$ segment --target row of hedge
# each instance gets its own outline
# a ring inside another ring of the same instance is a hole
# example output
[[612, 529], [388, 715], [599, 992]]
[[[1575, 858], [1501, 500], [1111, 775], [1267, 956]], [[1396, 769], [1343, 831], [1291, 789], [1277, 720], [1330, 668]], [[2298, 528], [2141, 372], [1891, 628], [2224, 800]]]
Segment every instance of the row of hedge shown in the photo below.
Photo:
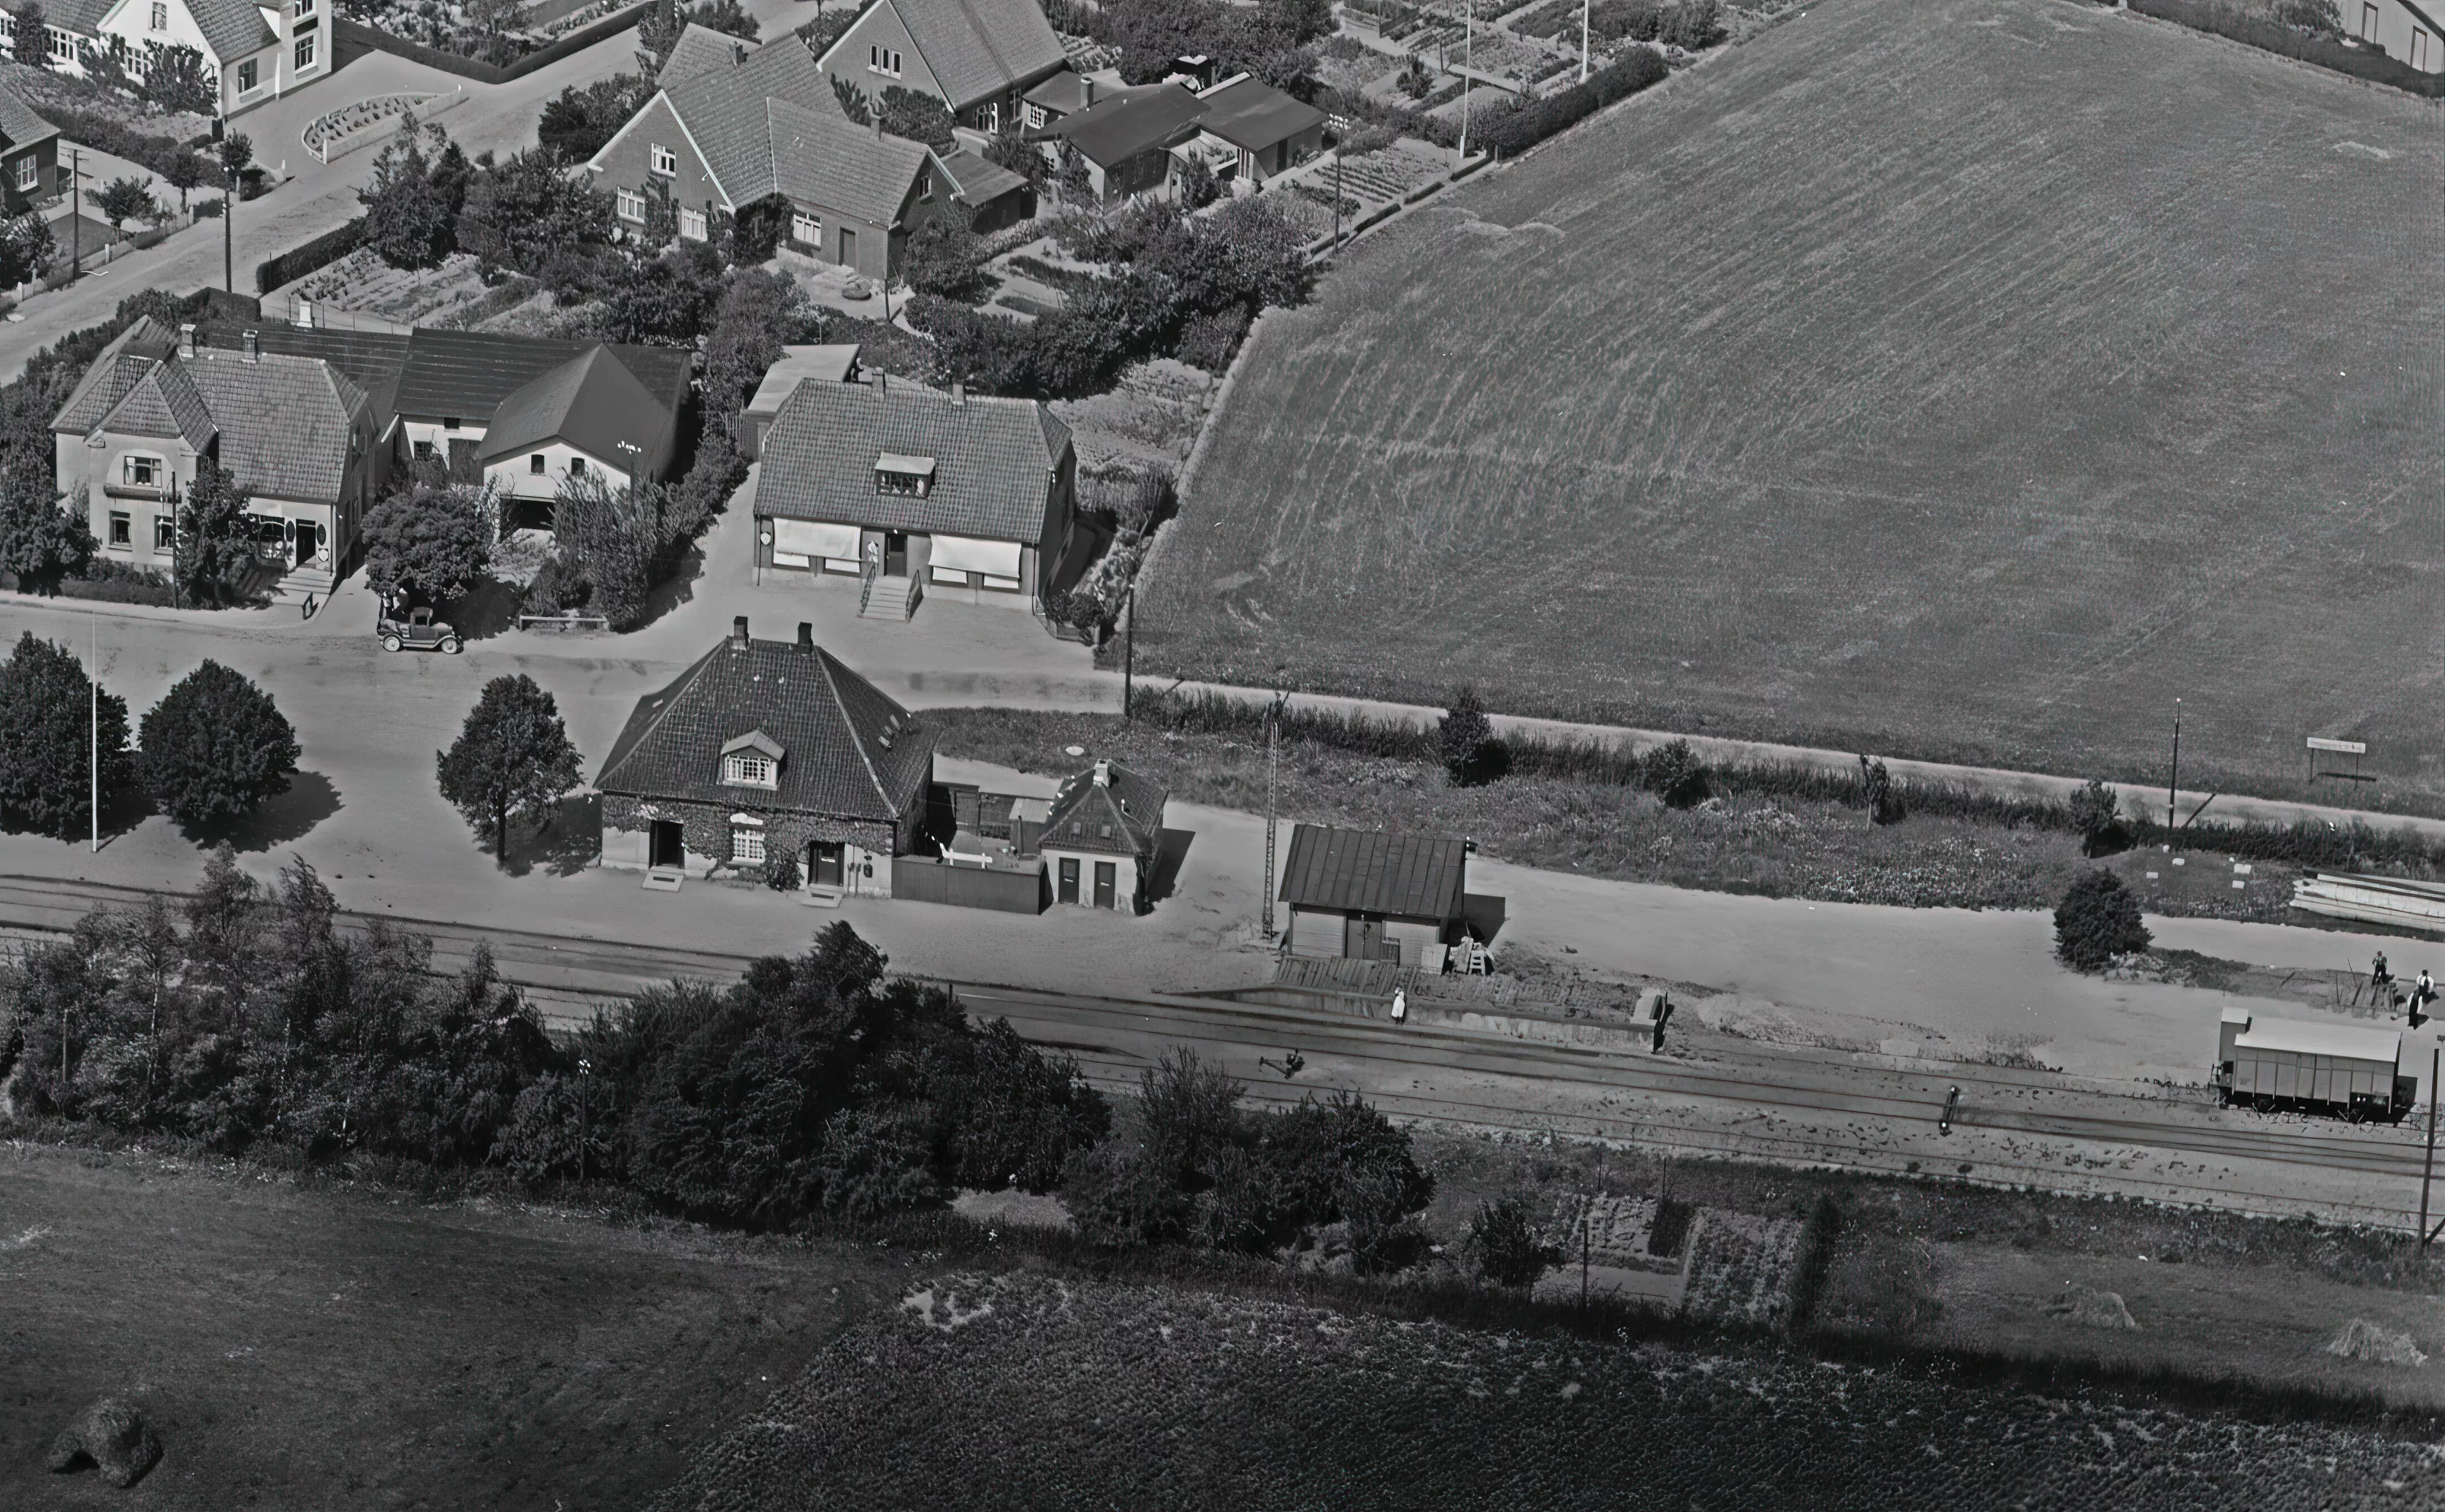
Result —
[[[142, 132], [106, 115], [74, 106], [46, 106], [41, 114], [69, 140], [125, 159], [166, 178], [170, 176], [169, 164], [180, 154], [195, 151], [198, 144], [161, 135]], [[216, 167], [207, 177], [216, 183], [218, 177]]]
[[2242, 11], [2214, 0], [2129, 0], [2132, 10], [2427, 98], [2445, 98], [2445, 74], [2427, 74], [2373, 47], [2347, 46], [2342, 38], [2329, 34], [2305, 31], [2261, 15]]
[[1659, 53], [1639, 46], [1573, 87], [1521, 103], [1516, 109], [1490, 118], [1477, 128], [1477, 143], [1499, 157], [1516, 155], [1575, 124], [1600, 110], [1665, 80], [1670, 71]]
[[177, 607], [180, 602], [175, 586], [164, 578], [112, 578], [100, 580], [67, 577], [55, 584], [61, 597], [99, 602]]
[[365, 244], [368, 233], [366, 217], [361, 215], [346, 223], [285, 252], [274, 255], [258, 264], [255, 276], [258, 298], [340, 260]]

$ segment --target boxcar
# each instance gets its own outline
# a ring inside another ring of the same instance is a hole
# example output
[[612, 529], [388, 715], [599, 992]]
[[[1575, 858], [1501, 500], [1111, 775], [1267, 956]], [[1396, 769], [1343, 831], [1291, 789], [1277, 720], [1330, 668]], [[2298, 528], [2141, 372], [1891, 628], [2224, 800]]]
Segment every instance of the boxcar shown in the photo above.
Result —
[[2399, 1074], [2401, 1031], [2321, 1022], [2273, 1019], [2228, 1006], [2221, 1015], [2216, 1082], [2227, 1104], [2240, 1104], [2269, 1111], [2285, 1107], [2336, 1112], [2355, 1122], [2372, 1118], [2397, 1119], [2412, 1110], [2417, 1098], [2417, 1077]]

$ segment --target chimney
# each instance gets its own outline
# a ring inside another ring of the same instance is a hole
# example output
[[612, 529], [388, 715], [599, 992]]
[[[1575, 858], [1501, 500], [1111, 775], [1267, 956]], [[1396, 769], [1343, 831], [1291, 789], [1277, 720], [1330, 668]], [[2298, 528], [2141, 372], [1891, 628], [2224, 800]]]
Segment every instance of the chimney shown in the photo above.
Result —
[[734, 66], [741, 65], [749, 49], [744, 40], [733, 40], [731, 46]]
[[870, 113], [870, 123], [873, 136], [876, 140], [880, 141], [884, 135], [880, 119], [880, 111], [878, 107]]
[[747, 616], [741, 615], [734, 618], [730, 646], [735, 650], [744, 650], [749, 643], [749, 622]]
[[812, 656], [814, 649], [812, 634], [812, 625], [809, 622], [799, 622], [797, 628], [797, 647], [800, 655]]
[[964, 383], [955, 380], [950, 385], [950, 402], [953, 407], [963, 407], [965, 403]]
[[1095, 82], [1092, 77], [1082, 76], [1083, 97], [1085, 106], [1092, 108], [1095, 103]]
[[196, 327], [193, 322], [186, 322], [179, 326], [178, 354], [182, 359], [193, 360], [196, 355]]
[[1107, 759], [1095, 761], [1092, 771], [1092, 779], [1095, 786], [1108, 788], [1111, 784], [1111, 762]]
[[258, 334], [254, 329], [247, 329], [242, 334], [242, 360], [249, 363], [256, 362], [259, 356]]

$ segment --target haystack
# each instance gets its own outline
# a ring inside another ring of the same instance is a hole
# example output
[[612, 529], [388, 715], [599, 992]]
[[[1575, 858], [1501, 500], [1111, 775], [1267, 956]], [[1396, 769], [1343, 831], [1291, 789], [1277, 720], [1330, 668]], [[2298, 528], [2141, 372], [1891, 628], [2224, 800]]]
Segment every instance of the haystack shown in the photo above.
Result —
[[130, 1487], [157, 1464], [162, 1453], [160, 1444], [139, 1409], [118, 1398], [103, 1398], [89, 1406], [73, 1426], [62, 1431], [52, 1443], [47, 1467], [53, 1473], [68, 1473], [92, 1465], [112, 1486]]
[[2324, 1348], [2327, 1353], [2341, 1357], [2391, 1365], [2415, 1367], [2424, 1364], [2427, 1355], [2417, 1348], [2409, 1333], [2391, 1331], [2364, 1318], [2355, 1317], [2349, 1321]]
[[2068, 1285], [2060, 1297], [2044, 1305], [2045, 1311], [2076, 1326], [2116, 1330], [2136, 1330], [2138, 1326], [2119, 1294], [2087, 1287]]

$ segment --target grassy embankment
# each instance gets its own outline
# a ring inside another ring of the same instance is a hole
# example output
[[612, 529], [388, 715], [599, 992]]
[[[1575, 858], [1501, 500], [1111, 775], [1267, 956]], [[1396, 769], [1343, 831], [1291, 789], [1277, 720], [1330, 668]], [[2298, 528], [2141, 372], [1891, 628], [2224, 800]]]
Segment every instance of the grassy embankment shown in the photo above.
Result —
[[[1588, 747], [1515, 743], [1512, 774], [1484, 785], [1455, 787], [1438, 761], [1431, 734], [1335, 716], [1297, 713], [1288, 721], [1280, 761], [1280, 812], [1303, 820], [1470, 835], [1486, 854], [1522, 865], [1694, 888], [1916, 906], [2052, 908], [2080, 871], [2101, 863], [2123, 876], [2152, 912], [2309, 924], [2322, 921], [2288, 908], [2293, 879], [2305, 869], [2341, 868], [2445, 877], [2445, 852], [2381, 833], [2197, 827], [2183, 836], [2179, 856], [2158, 849], [2159, 828], [2140, 824], [2132, 849], [2091, 862], [2063, 805], [1994, 798], [1945, 787], [1902, 785], [1909, 816], [1897, 824], [1875, 825], [1857, 777], [1780, 767], [1741, 768], [1713, 775], [1719, 801], [1675, 809], [1642, 788], [1636, 761]], [[1079, 765], [1064, 749], [1076, 744], [1147, 774], [1185, 801], [1249, 811], [1264, 809], [1267, 776], [1261, 712], [1222, 700], [1146, 695], [1134, 724], [1110, 717], [995, 708], [928, 710], [944, 754], [1045, 774], [1068, 774]], [[2238, 876], [2231, 862], [2246, 855], [2251, 871]]]

